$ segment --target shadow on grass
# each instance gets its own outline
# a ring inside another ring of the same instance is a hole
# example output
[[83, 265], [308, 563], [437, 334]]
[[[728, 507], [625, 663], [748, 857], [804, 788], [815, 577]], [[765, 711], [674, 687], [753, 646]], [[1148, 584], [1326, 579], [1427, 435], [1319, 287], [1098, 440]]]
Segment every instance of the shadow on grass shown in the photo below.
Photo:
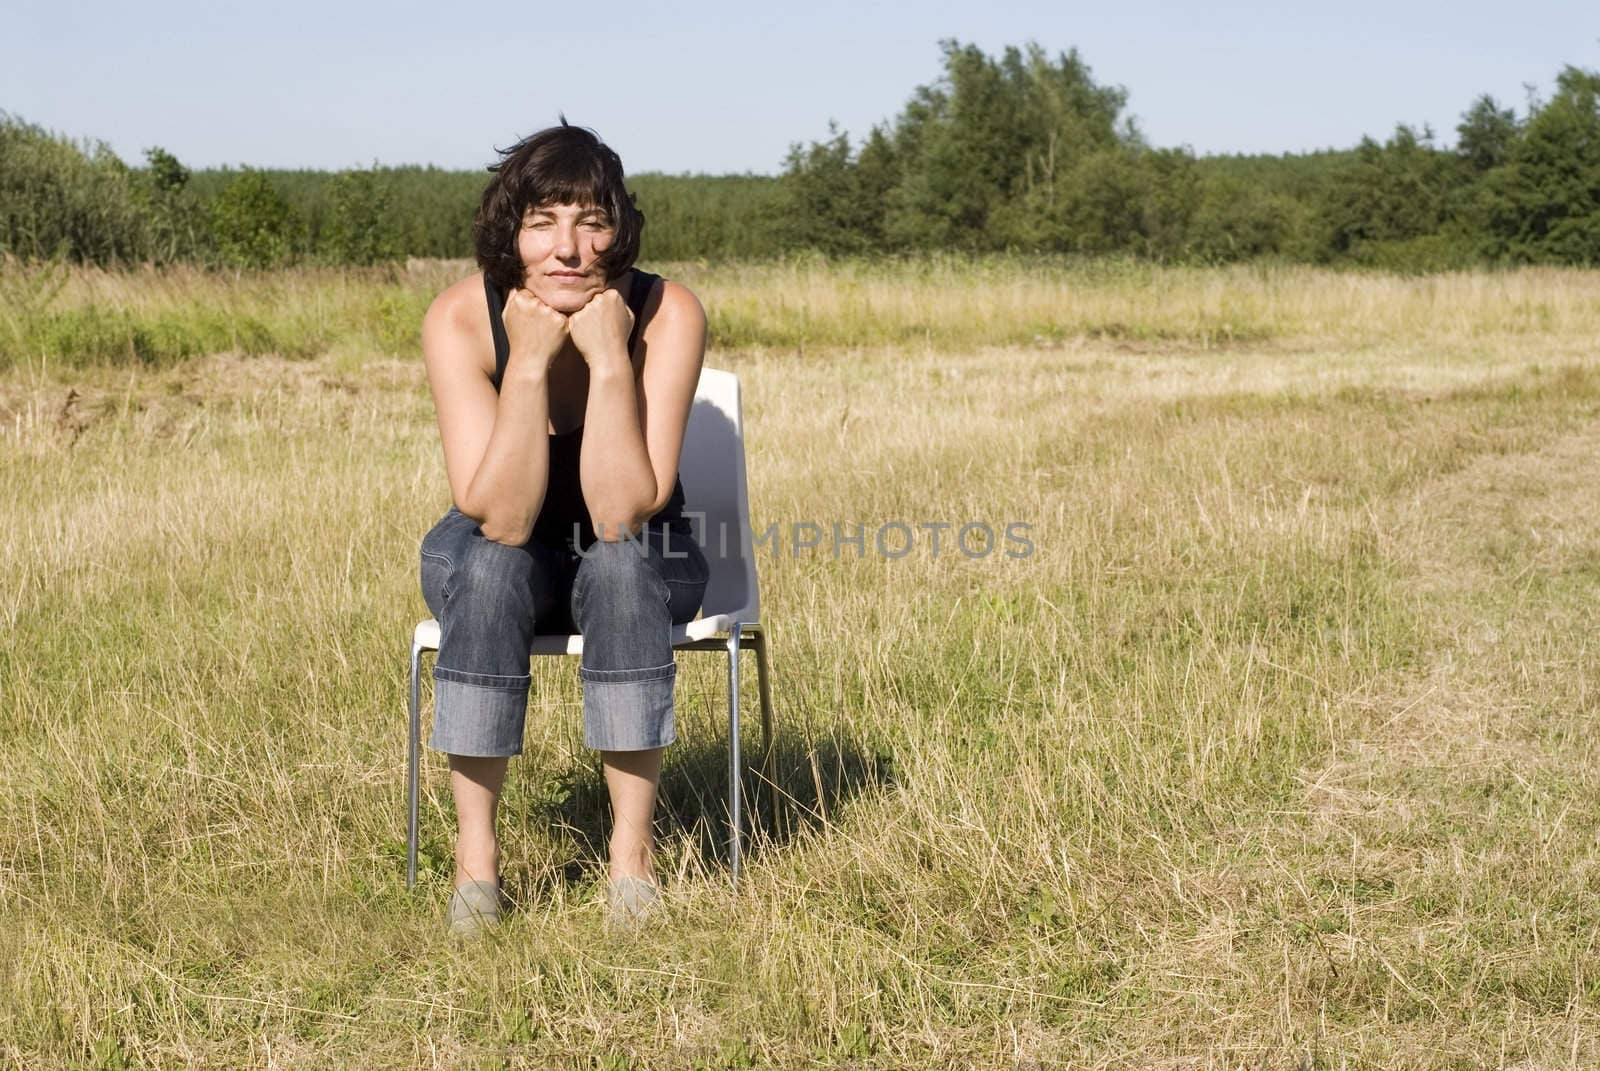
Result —
[[[750, 864], [813, 831], [825, 832], [859, 799], [883, 793], [896, 785], [894, 756], [853, 737], [831, 717], [827, 736], [817, 737], [798, 727], [780, 703], [770, 748], [760, 733], [759, 705], [745, 703], [742, 724], [744, 863]], [[604, 878], [612, 814], [598, 753], [574, 746], [563, 764], [559, 747], [545, 751], [532, 763], [515, 762], [500, 802], [499, 825], [503, 833], [512, 826], [547, 830], [555, 842], [553, 854], [538, 860], [502, 860], [502, 879], [513, 902], [537, 902]], [[708, 875], [726, 874], [731, 860], [729, 810], [730, 771], [725, 707], [679, 705], [679, 740], [666, 751], [656, 810], [655, 831], [663, 878], [670, 858]], [[452, 873], [454, 816], [448, 786], [425, 790], [419, 854], [419, 878], [446, 883]], [[385, 845], [385, 852], [404, 865], [404, 840]]]
[[[894, 787], [893, 756], [866, 752], [849, 739], [829, 738], [813, 742], [779, 731], [770, 750], [762, 747], [758, 736], [745, 743], [743, 789], [744, 863], [749, 864], [769, 852], [778, 851], [804, 831], [824, 829], [859, 798]], [[658, 796], [655, 827], [658, 845], [678, 840], [707, 871], [728, 867], [730, 855], [728, 750], [725, 736], [668, 748]], [[573, 767], [561, 781], [561, 789], [528, 801], [521, 820], [547, 824], [574, 844], [575, 857], [558, 870], [526, 875], [527, 892], [536, 896], [558, 882], [574, 884], [600, 876], [611, 828], [609, 797], [596, 760], [592, 767]]]

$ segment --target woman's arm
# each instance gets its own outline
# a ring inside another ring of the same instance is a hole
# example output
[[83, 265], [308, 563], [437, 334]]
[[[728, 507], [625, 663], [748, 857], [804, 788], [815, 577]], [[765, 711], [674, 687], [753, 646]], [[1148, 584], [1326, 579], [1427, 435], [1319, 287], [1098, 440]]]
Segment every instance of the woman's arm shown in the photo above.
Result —
[[597, 537], [608, 542], [637, 536], [643, 523], [666, 505], [676, 483], [683, 438], [703, 362], [706, 334], [702, 305], [686, 287], [664, 281], [658, 297], [644, 307], [643, 358], [636, 377], [626, 351], [627, 329], [621, 331], [621, 346], [616, 341], [618, 319], [611, 304], [625, 306], [614, 290], [598, 296], [570, 318], [573, 339], [589, 364], [589, 387], [579, 479]]
[[566, 319], [528, 296], [536, 307], [520, 307], [521, 290], [508, 299], [506, 319], [512, 350], [498, 396], [482, 364], [480, 335], [462, 300], [472, 290], [469, 280], [466, 295], [448, 290], [433, 302], [424, 319], [422, 335], [425, 364], [434, 400], [453, 501], [462, 513], [478, 521], [486, 539], [517, 546], [528, 540], [548, 487], [548, 364], [565, 339]]

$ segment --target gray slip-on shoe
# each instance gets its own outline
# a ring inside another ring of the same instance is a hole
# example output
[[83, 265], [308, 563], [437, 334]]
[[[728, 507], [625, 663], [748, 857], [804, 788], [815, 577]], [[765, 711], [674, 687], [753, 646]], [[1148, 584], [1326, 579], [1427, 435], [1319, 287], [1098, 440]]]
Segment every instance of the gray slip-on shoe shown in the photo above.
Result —
[[473, 880], [456, 887], [452, 892], [447, 909], [448, 932], [457, 936], [474, 936], [497, 925], [501, 917], [502, 898], [498, 882]]
[[628, 932], [635, 932], [646, 923], [662, 913], [663, 907], [660, 889], [654, 882], [644, 878], [633, 876], [626, 876], [609, 882], [607, 894], [608, 917], [612, 927]]

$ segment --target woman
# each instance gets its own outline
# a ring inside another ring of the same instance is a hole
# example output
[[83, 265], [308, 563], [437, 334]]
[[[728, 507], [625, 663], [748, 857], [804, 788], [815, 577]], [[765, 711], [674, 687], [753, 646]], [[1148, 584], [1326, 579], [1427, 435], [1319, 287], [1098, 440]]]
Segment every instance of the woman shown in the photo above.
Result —
[[688, 522], [676, 467], [704, 353], [706, 318], [688, 289], [633, 267], [643, 221], [625, 188], [621, 160], [592, 133], [562, 120], [501, 153], [475, 219], [474, 238], [480, 272], [447, 288], [432, 302], [422, 326], [425, 363], [437, 414], [453, 506], [421, 542], [421, 584], [425, 601], [442, 626], [435, 678], [434, 748], [448, 753], [458, 820], [455, 879], [447, 913], [452, 932], [470, 933], [497, 921], [501, 908], [495, 814], [509, 756], [520, 753], [529, 685], [529, 648], [535, 633], [584, 634], [581, 667], [585, 744], [600, 750], [613, 813], [608, 900], [614, 921], [637, 922], [660, 901], [652, 870], [652, 819], [663, 749], [674, 739], [672, 625], [694, 619], [704, 593], [709, 569]]

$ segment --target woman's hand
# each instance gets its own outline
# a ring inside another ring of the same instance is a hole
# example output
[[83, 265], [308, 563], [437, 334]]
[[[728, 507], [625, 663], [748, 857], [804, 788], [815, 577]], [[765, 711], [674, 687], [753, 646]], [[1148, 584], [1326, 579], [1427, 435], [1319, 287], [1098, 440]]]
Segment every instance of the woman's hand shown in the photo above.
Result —
[[613, 362], [627, 366], [632, 362], [628, 349], [628, 340], [632, 331], [634, 318], [621, 294], [615, 288], [609, 288], [594, 296], [584, 307], [567, 317], [570, 337], [590, 368]]
[[569, 336], [569, 318], [554, 310], [527, 289], [517, 288], [509, 294], [502, 313], [509, 344], [509, 364], [526, 364], [541, 374], [545, 373], [561, 351]]

